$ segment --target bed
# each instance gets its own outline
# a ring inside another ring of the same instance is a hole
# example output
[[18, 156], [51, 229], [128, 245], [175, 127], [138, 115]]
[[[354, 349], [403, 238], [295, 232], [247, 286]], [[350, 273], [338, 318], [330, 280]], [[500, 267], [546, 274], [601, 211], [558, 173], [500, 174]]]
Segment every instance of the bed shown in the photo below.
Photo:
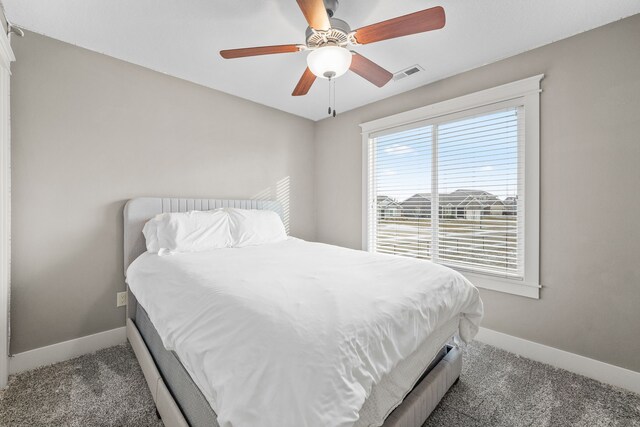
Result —
[[[167, 426], [225, 426], [238, 424], [249, 425], [287, 425], [420, 426], [461, 373], [461, 353], [452, 339], [460, 333], [468, 340], [474, 335], [483, 311], [475, 287], [454, 283], [436, 289], [446, 296], [425, 293], [405, 279], [401, 294], [413, 292], [419, 295], [424, 306], [401, 311], [416, 318], [389, 321], [383, 329], [415, 324], [417, 330], [396, 341], [372, 340], [379, 330], [357, 320], [373, 308], [381, 312], [368, 315], [387, 319], [401, 305], [413, 300], [400, 299], [375, 283], [358, 265], [371, 262], [370, 254], [292, 239], [266, 247], [257, 247], [163, 258], [146, 253], [142, 227], [147, 220], [162, 212], [204, 211], [222, 207], [269, 210], [282, 213], [278, 202], [239, 200], [139, 198], [130, 200], [124, 210], [124, 265], [129, 285], [129, 303], [127, 309], [127, 336], [139, 361], [160, 415]], [[356, 364], [349, 350], [326, 345], [334, 341], [317, 330], [318, 319], [330, 334], [349, 335], [354, 324]], [[389, 264], [386, 269], [397, 267], [400, 276], [410, 263], [393, 258], [375, 258], [374, 264]], [[453, 282], [463, 280], [439, 267], [433, 267], [434, 278], [450, 274]], [[230, 371], [243, 380], [237, 385], [225, 378]], [[343, 284], [361, 280], [368, 285], [364, 289]], [[323, 394], [326, 389], [336, 394], [337, 405]], [[349, 371], [336, 373], [334, 365], [349, 365]], [[343, 275], [346, 282], [335, 286], [318, 283], [339, 283]], [[361, 355], [363, 341], [370, 354]], [[293, 401], [291, 412], [283, 405]], [[234, 301], [248, 302], [234, 307]], [[235, 281], [244, 285], [226, 286]], [[334, 308], [336, 314], [324, 315]]]

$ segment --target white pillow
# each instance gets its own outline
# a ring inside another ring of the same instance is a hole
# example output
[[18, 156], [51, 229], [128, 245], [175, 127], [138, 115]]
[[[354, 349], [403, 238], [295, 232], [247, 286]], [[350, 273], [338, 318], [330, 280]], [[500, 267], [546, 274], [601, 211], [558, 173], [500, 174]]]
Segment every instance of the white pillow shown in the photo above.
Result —
[[265, 210], [250, 210], [231, 208], [226, 208], [229, 215], [233, 247], [241, 247], [282, 241], [287, 239], [286, 230], [279, 215], [273, 211]]
[[150, 253], [155, 249], [153, 235], [153, 230], [155, 225], [157, 240], [157, 254], [164, 255], [169, 253], [188, 252], [200, 252], [214, 249], [230, 247], [232, 243], [228, 215], [222, 208], [211, 211], [195, 211], [179, 213], [168, 213], [160, 214], [146, 224], [143, 230], [147, 239], [147, 249]]
[[142, 231], [146, 241], [146, 248], [149, 253], [158, 253], [160, 249], [158, 239], [157, 231], [158, 227], [158, 223], [161, 222], [163, 214], [159, 214], [145, 223]]

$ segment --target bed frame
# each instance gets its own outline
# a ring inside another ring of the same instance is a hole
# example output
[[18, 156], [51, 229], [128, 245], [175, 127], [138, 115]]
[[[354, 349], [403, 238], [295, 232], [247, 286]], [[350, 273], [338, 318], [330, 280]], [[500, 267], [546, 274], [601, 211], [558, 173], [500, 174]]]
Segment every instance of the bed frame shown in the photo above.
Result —
[[[282, 216], [282, 207], [277, 201], [249, 200], [195, 199], [177, 198], [136, 198], [128, 201], [124, 209], [124, 268], [125, 278], [127, 268], [146, 248], [142, 229], [146, 221], [159, 213], [170, 212], [184, 212], [194, 210], [208, 210], [224, 207], [232, 207], [244, 209], [258, 209], [275, 211]], [[385, 420], [383, 427], [420, 427], [425, 421], [451, 386], [458, 380], [462, 365], [461, 350], [447, 345], [439, 356], [401, 403]], [[190, 427], [180, 405], [175, 401], [170, 381], [157, 365], [136, 323], [136, 315], [137, 303], [132, 293], [128, 291], [128, 298], [126, 326], [127, 337], [138, 360], [160, 417], [166, 427]]]

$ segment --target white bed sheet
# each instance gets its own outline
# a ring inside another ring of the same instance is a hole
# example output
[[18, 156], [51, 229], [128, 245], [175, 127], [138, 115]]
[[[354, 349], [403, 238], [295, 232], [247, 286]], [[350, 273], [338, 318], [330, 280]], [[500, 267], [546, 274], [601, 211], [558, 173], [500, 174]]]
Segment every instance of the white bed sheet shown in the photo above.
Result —
[[387, 417], [396, 407], [400, 405], [406, 396], [413, 388], [422, 375], [444, 345], [448, 343], [458, 332], [459, 318], [453, 318], [430, 334], [414, 353], [402, 360], [388, 373], [382, 377], [380, 381], [374, 384], [368, 396], [359, 412], [359, 419], [355, 422], [354, 427], [377, 427], [382, 425]]
[[128, 268], [127, 281], [133, 293], [147, 311], [166, 348], [176, 353], [217, 414], [220, 426], [352, 426], [359, 419], [359, 412], [372, 389], [396, 366], [415, 352], [431, 333], [458, 316], [461, 339], [468, 341], [476, 334], [482, 314], [482, 306], [477, 289], [453, 270], [425, 261], [369, 253], [293, 239], [278, 243], [242, 248], [232, 248], [163, 257], [145, 252]]

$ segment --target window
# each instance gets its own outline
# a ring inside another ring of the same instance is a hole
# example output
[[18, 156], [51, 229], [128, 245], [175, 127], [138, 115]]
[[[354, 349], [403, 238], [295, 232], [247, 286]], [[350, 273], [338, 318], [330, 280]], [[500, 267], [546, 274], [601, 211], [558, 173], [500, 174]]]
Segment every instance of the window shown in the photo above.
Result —
[[[369, 251], [431, 260], [459, 270], [478, 286], [538, 298], [538, 123], [539, 83], [542, 76], [536, 77], [362, 125], [365, 145], [365, 212], [364, 245]], [[504, 99], [505, 91], [512, 94]]]

